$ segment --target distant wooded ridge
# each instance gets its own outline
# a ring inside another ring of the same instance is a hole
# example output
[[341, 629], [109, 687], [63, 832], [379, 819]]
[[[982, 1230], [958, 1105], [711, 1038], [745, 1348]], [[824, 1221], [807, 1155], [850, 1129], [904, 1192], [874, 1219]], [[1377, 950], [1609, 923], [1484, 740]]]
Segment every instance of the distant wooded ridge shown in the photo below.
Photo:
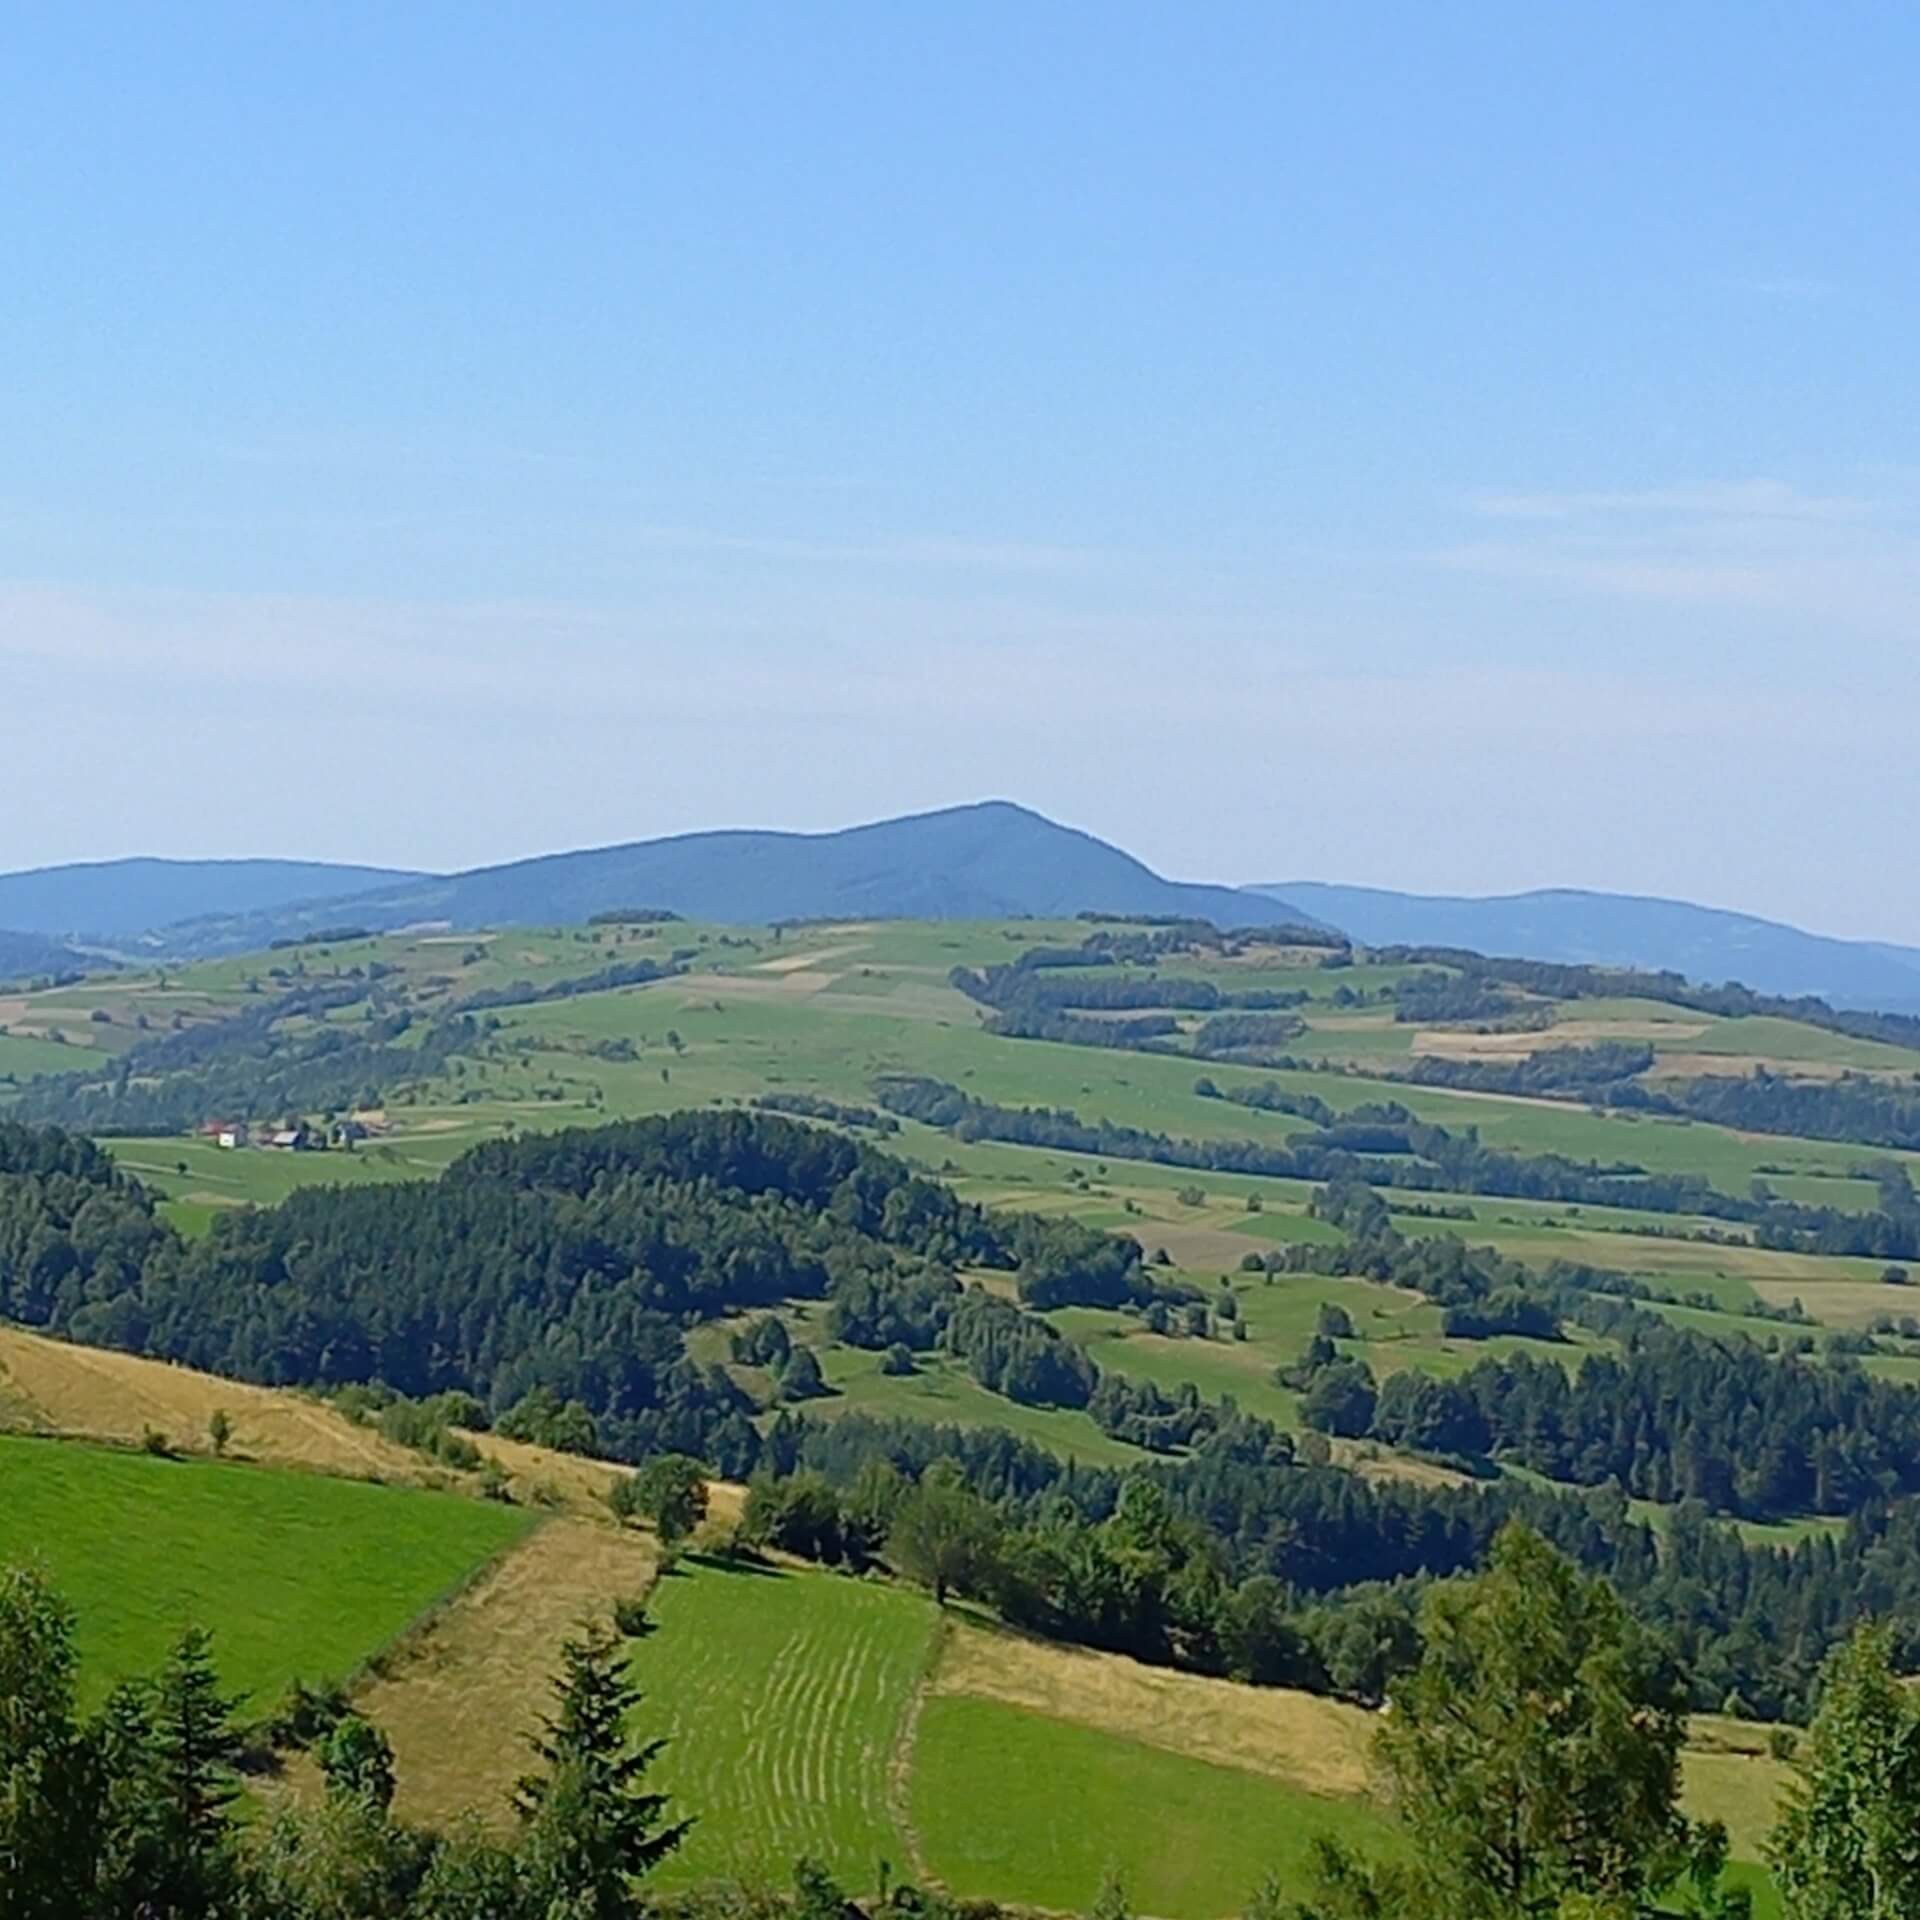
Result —
[[737, 925], [890, 918], [957, 919], [1067, 918], [1085, 912], [1207, 921], [1224, 928], [1283, 922], [1341, 930], [1359, 944], [1445, 946], [1532, 960], [1673, 972], [1712, 986], [1734, 980], [1765, 995], [1818, 997], [1838, 1007], [1920, 1012], [1920, 948], [1828, 937], [1742, 913], [1636, 896], [1559, 889], [1494, 898], [1421, 895], [1303, 881], [1236, 887], [1169, 880], [1115, 846], [1007, 801], [989, 801], [823, 833], [734, 830], [687, 834], [554, 854], [446, 875], [292, 860], [179, 861], [136, 858], [0, 875], [0, 962], [6, 979], [117, 959], [176, 959], [265, 949], [350, 928], [374, 933], [430, 923], [461, 930], [497, 925], [582, 923], [600, 916], [657, 913]]

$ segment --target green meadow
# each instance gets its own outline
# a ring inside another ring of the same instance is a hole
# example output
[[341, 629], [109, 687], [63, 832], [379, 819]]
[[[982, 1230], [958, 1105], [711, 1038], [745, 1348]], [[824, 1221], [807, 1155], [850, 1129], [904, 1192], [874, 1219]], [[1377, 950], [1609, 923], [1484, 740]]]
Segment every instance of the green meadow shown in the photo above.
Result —
[[390, 1488], [311, 1474], [197, 1460], [174, 1460], [77, 1444], [0, 1436], [0, 1559], [42, 1566], [75, 1609], [84, 1688], [95, 1701], [117, 1681], [152, 1670], [185, 1626], [211, 1630], [223, 1685], [248, 1697], [244, 1713], [263, 1712], [294, 1677], [342, 1679], [529, 1529], [524, 1513], [461, 1496]]
[[1134, 1911], [1179, 1920], [1210, 1920], [1244, 1911], [1251, 1893], [1272, 1873], [1293, 1894], [1304, 1894], [1312, 1839], [1326, 1833], [1372, 1853], [1395, 1843], [1391, 1828], [1363, 1804], [1309, 1795], [1267, 1776], [1216, 1764], [984, 1699], [936, 1695], [922, 1709], [912, 1771], [912, 1817], [930, 1869], [958, 1895], [1074, 1912], [1090, 1911], [1109, 1873], [1121, 1879]]

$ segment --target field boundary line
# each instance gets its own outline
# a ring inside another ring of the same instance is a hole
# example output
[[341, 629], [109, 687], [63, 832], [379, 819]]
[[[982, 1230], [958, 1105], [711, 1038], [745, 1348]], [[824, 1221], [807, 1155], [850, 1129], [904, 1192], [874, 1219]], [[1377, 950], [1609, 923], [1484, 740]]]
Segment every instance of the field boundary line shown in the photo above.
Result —
[[551, 1515], [537, 1515], [523, 1532], [469, 1569], [462, 1577], [432, 1599], [382, 1645], [366, 1656], [339, 1684], [350, 1698], [372, 1680], [393, 1678], [387, 1665], [400, 1659], [417, 1641], [423, 1640], [454, 1606], [467, 1596], [509, 1558], [527, 1547], [548, 1526]]
[[889, 1815], [904, 1840], [916, 1884], [945, 1895], [950, 1891], [932, 1870], [912, 1817], [911, 1788], [913, 1764], [924, 1706], [953, 1628], [951, 1617], [942, 1609], [938, 1614], [903, 1711], [887, 1771], [887, 1799]]

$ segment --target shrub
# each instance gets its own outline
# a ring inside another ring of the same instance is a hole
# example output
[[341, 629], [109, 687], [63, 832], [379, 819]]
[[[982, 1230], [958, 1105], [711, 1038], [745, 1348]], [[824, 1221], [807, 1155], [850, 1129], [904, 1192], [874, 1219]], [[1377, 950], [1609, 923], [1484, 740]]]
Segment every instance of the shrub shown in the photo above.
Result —
[[653, 1632], [655, 1628], [649, 1617], [647, 1602], [643, 1597], [625, 1595], [614, 1602], [612, 1613], [615, 1629], [623, 1638], [639, 1639]]

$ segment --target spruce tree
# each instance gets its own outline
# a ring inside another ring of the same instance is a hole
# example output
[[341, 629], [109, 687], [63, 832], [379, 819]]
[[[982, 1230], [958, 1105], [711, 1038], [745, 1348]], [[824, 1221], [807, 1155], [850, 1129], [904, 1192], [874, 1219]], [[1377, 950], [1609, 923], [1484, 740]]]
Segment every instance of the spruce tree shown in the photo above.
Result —
[[181, 1635], [153, 1687], [154, 1752], [168, 1858], [165, 1899], [157, 1903], [160, 1911], [190, 1917], [214, 1912], [231, 1881], [233, 1865], [232, 1830], [227, 1811], [239, 1792], [233, 1770], [242, 1746], [231, 1717], [235, 1701], [221, 1694], [212, 1661], [210, 1634], [194, 1627]]
[[575, 1920], [627, 1920], [638, 1911], [636, 1883], [679, 1845], [692, 1823], [666, 1821], [667, 1795], [643, 1791], [643, 1777], [665, 1744], [661, 1739], [635, 1745], [626, 1734], [627, 1719], [642, 1697], [628, 1677], [626, 1658], [614, 1633], [596, 1622], [563, 1644], [553, 1687], [556, 1708], [531, 1744], [544, 1769], [520, 1780], [515, 1801], [524, 1825], [523, 1859], [530, 1877], [549, 1907]]
[[75, 1657], [72, 1613], [36, 1572], [0, 1568], [0, 1920], [62, 1920], [84, 1911], [93, 1871], [97, 1774], [74, 1720]]

